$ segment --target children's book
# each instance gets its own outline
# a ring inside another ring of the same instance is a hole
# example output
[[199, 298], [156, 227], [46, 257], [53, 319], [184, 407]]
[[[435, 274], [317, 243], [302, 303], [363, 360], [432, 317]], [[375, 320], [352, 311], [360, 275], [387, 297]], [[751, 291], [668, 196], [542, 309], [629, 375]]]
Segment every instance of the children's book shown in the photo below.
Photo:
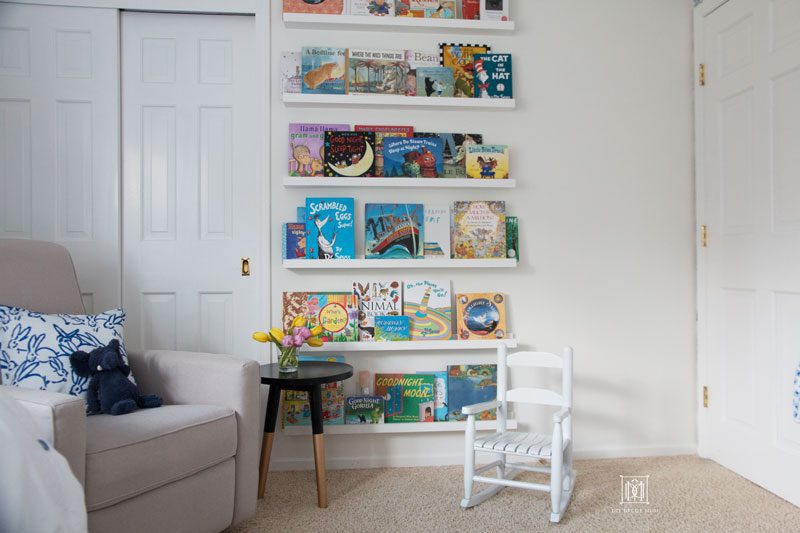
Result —
[[313, 47], [303, 47], [301, 53], [301, 67], [302, 79], [301, 92], [307, 94], [346, 94], [346, 64], [347, 48]]
[[305, 224], [305, 206], [298, 206], [296, 209], [296, 222], [300, 222]]
[[503, 339], [509, 337], [506, 325], [506, 318], [505, 295], [498, 293], [474, 293], [470, 294], [456, 294], [457, 320], [457, 335], [459, 340], [470, 340]]
[[415, 132], [414, 136], [417, 137], [429, 138], [438, 137], [442, 139], [443, 143], [443, 172], [441, 177], [448, 178], [466, 178], [466, 153], [468, 145], [483, 144], [483, 135], [472, 133], [431, 133]]
[[434, 407], [434, 418], [435, 422], [440, 422], [449, 420], [448, 406], [447, 375], [447, 371], [435, 371], [431, 372], [421, 371], [417, 374], [429, 374], [434, 376], [434, 390], [435, 394]]
[[439, 56], [438, 52], [433, 52], [414, 50], [405, 50], [405, 60], [409, 67], [406, 77], [406, 85], [405, 92], [406, 96], [417, 96], [417, 69], [423, 67], [439, 67]]
[[396, 0], [395, 5], [395, 10], [396, 16], [407, 16], [421, 18], [426, 17], [426, 13], [436, 11], [440, 6], [439, 0]]
[[424, 281], [408, 281], [404, 283], [404, 293], [403, 314], [409, 318], [411, 340], [449, 340], [452, 335], [452, 305], [449, 281], [438, 280], [434, 281], [426, 280]]
[[348, 0], [349, 15], [366, 16], [386, 16], [390, 17], [394, 16], [394, 0]]
[[360, 49], [350, 48], [348, 54], [347, 93], [352, 94], [376, 94], [405, 95], [405, 81], [409, 66], [405, 60], [405, 52], [401, 50], [390, 50]]
[[443, 165], [443, 151], [444, 141], [440, 138], [412, 138], [384, 137], [384, 177], [415, 177], [436, 178], [444, 172]]
[[[497, 400], [497, 365], [492, 364], [488, 365], [449, 365], [447, 370], [448, 388], [448, 412], [450, 421], [464, 421], [467, 417], [460, 412], [464, 406], [490, 401]], [[496, 420], [496, 408], [476, 414], [477, 420]]]
[[300, 93], [302, 80], [301, 71], [301, 56], [300, 52], [281, 52], [281, 59], [282, 93]]
[[355, 295], [347, 292], [332, 292], [328, 293], [308, 293], [308, 329], [321, 325], [323, 330], [319, 337], [326, 342], [353, 342], [358, 341], [358, 327], [357, 323], [358, 305]]
[[468, 178], [481, 179], [506, 179], [510, 177], [509, 158], [509, 149], [507, 145], [479, 145], [475, 144], [467, 147], [466, 152], [466, 172]]
[[481, 3], [480, 8], [480, 20], [505, 21], [509, 21], [509, 6], [510, 0], [480, 0]]
[[282, 328], [284, 332], [288, 332], [295, 317], [300, 316], [308, 317], [309, 313], [308, 304], [308, 292], [284, 292], [282, 296]]
[[454, 72], [452, 68], [438, 66], [440, 67], [420, 67], [416, 69], [416, 96], [421, 97], [451, 97], [455, 96], [455, 83]]
[[474, 54], [486, 54], [490, 51], [490, 47], [486, 45], [454, 44], [441, 43], [440, 46], [440, 62], [441, 66], [450, 68], [453, 72], [454, 82], [454, 96], [459, 97], [466, 97], [470, 98], [474, 96]]
[[363, 342], [373, 341], [375, 337], [375, 324], [374, 320], [376, 316], [402, 316], [402, 283], [398, 281], [369, 281], [361, 282], [355, 281], [353, 285], [353, 292], [358, 299], [359, 312], [358, 317], [359, 340]]
[[502, 258], [506, 257], [506, 240], [505, 201], [458, 201], [453, 204], [452, 250], [454, 259], [471, 259]]
[[476, 54], [474, 57], [475, 75], [475, 96], [482, 98], [493, 98], [508, 99], [513, 98], [512, 69], [512, 58], [511, 54]]
[[324, 144], [325, 154], [325, 176], [334, 177], [369, 177], [374, 176], [375, 162], [375, 136], [374, 132], [326, 131]]
[[[283, 427], [306, 426], [311, 426], [311, 413], [308, 392], [285, 390], [283, 401]], [[321, 387], [322, 412], [324, 425], [339, 425], [345, 423], [344, 387], [342, 381], [324, 384]], [[344, 357], [337, 355], [321, 356], [299, 355], [300, 362], [314, 361], [345, 362]]]
[[285, 223], [283, 226], [282, 245], [283, 259], [292, 259], [305, 258], [306, 248], [306, 232], [304, 223]]
[[425, 9], [424, 16], [427, 18], [450, 19], [456, 18], [457, 12], [457, 7], [456, 0], [437, 0], [437, 5]]
[[384, 398], [385, 404], [385, 423], [416, 422], [434, 422], [435, 395], [434, 388], [434, 376], [419, 374], [375, 374], [375, 394]]
[[424, 209], [422, 204], [369, 204], [365, 204], [365, 254], [367, 259], [422, 259], [424, 251]]
[[375, 316], [374, 320], [375, 342], [387, 342], [406, 341], [410, 340], [409, 319], [407, 316]]
[[518, 225], [518, 218], [515, 216], [506, 216], [506, 257], [512, 259], [519, 261], [519, 248]]
[[345, 399], [345, 424], [380, 424], [384, 423], [384, 398], [377, 396], [352, 396]]
[[324, 163], [325, 159], [324, 138], [325, 131], [337, 131], [346, 132], [351, 128], [347, 124], [290, 123], [289, 128], [289, 176], [310, 176], [319, 177], [324, 176]]
[[344, 0], [283, 0], [283, 13], [304, 13], [327, 14], [333, 14], [338, 15], [343, 13], [344, 7]]
[[379, 177], [383, 176], [384, 158], [384, 137], [404, 137], [406, 138], [414, 136], [414, 129], [410, 126], [384, 126], [362, 125], [356, 125], [353, 131], [360, 132], [373, 132], [375, 135], [375, 162], [374, 175]]
[[480, 0], [461, 0], [461, 18], [469, 20], [480, 20]]
[[442, 204], [426, 204], [424, 210], [425, 214], [424, 219], [424, 255], [425, 259], [450, 259], [450, 240], [451, 236], [450, 227], [450, 206]]
[[355, 259], [354, 204], [354, 198], [306, 198], [306, 259]]

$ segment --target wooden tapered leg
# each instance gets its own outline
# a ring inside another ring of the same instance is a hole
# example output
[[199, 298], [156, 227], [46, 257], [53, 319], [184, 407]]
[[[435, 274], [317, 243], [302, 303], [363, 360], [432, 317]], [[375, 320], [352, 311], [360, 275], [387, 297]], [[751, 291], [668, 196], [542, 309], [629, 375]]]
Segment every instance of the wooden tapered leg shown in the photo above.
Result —
[[315, 434], [313, 437], [314, 452], [318, 498], [318, 506], [321, 508], [328, 508], [327, 497], [326, 474], [325, 458], [323, 434]]
[[267, 477], [275, 430], [280, 399], [280, 393], [281, 389], [276, 385], [271, 385], [269, 390], [266, 413], [264, 432], [261, 454], [259, 476], [258, 499], [262, 499], [264, 496]]

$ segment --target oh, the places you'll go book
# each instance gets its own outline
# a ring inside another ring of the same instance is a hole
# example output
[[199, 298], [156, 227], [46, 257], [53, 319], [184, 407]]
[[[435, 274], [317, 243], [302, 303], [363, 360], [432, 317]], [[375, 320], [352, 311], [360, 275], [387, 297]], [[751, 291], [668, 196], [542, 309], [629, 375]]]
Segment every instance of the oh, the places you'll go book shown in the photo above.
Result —
[[326, 131], [324, 144], [325, 152], [325, 175], [329, 177], [371, 177], [375, 175], [375, 133], [366, 131], [342, 132]]
[[348, 4], [348, 14], [360, 16], [394, 16], [394, 4], [395, 0], [347, 0]]
[[459, 259], [473, 259], [506, 258], [506, 209], [504, 201], [458, 201], [453, 204], [453, 216], [452, 241], [453, 257]]
[[384, 137], [384, 176], [389, 177], [435, 178], [443, 174], [443, 158], [444, 142], [440, 137], [426, 138], [414, 138]]
[[387, 342], [406, 341], [410, 340], [410, 322], [408, 316], [378, 316], [374, 317], [375, 342]]
[[450, 259], [450, 240], [451, 236], [450, 227], [450, 206], [443, 204], [425, 204], [424, 235], [424, 255], [425, 259]]
[[358, 338], [358, 328], [357, 324], [358, 306], [356, 296], [347, 292], [331, 292], [329, 293], [308, 293], [308, 327], [312, 328], [318, 325], [322, 327], [321, 339], [326, 342], [356, 342]]
[[301, 54], [301, 61], [302, 79], [301, 92], [307, 94], [346, 94], [346, 64], [347, 48], [313, 47], [302, 47]]
[[424, 247], [424, 209], [422, 204], [369, 204], [365, 204], [365, 250], [367, 259], [423, 259]]
[[469, 294], [456, 294], [457, 319], [456, 323], [458, 340], [487, 340], [504, 339], [508, 337], [506, 321], [506, 298], [504, 294], [498, 293], [473, 293]]
[[466, 172], [468, 178], [479, 179], [506, 179], [510, 177], [509, 160], [509, 149], [507, 145], [486, 145], [474, 144], [466, 147]]
[[330, 14], [338, 15], [342, 14], [344, 10], [345, 0], [283, 0], [283, 13]]
[[452, 305], [450, 287], [450, 282], [443, 280], [424, 280], [420, 281], [405, 281], [404, 286], [404, 315], [409, 316], [410, 326], [410, 336], [412, 340], [450, 340], [452, 332]]
[[475, 96], [482, 98], [495, 98], [508, 99], [513, 98], [512, 71], [512, 61], [511, 54], [504, 54], [495, 53], [491, 54], [475, 54], [474, 59]]
[[379, 396], [352, 396], [345, 399], [345, 424], [380, 424], [384, 423], [384, 399]]
[[434, 422], [435, 400], [435, 389], [434, 376], [427, 374], [379, 374], [375, 373], [375, 394], [384, 398], [385, 404], [385, 423]]
[[[450, 421], [466, 420], [467, 416], [461, 413], [463, 406], [490, 401], [497, 400], [497, 365], [450, 365], [447, 370], [448, 382], [448, 412]], [[479, 420], [496, 420], [496, 409], [491, 410], [484, 411], [476, 415]]]
[[376, 94], [405, 95], [405, 78], [410, 66], [405, 62], [405, 50], [362, 49], [350, 48], [348, 54], [347, 93], [352, 94]]
[[349, 124], [343, 124], [290, 123], [289, 128], [289, 163], [288, 170], [290, 176], [320, 177], [324, 175], [325, 163], [325, 150], [324, 145], [325, 131], [349, 131]]
[[375, 316], [402, 316], [402, 283], [396, 280], [380, 281], [353, 281], [353, 293], [357, 296], [359, 309], [358, 317], [359, 341], [375, 341]]
[[[321, 387], [323, 424], [330, 425], [339, 425], [345, 423], [345, 403], [343, 381], [324, 384]], [[283, 399], [284, 427], [305, 426], [311, 425], [311, 413], [308, 392], [285, 390]], [[344, 356], [338, 355], [317, 356], [305, 355], [299, 355], [300, 362], [318, 361], [337, 362], [341, 363], [345, 361]]]
[[305, 211], [306, 243], [306, 259], [355, 259], [354, 198], [307, 198]]

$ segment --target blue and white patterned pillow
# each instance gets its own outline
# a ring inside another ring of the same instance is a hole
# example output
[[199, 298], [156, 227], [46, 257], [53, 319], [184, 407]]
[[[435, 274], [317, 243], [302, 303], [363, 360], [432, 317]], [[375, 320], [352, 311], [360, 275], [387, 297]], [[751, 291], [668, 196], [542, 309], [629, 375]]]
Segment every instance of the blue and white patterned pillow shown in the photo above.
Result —
[[[64, 314], [48, 315], [20, 308], [0, 305], [0, 373], [2, 384], [69, 394], [85, 398], [89, 380], [72, 372], [69, 356], [79, 350], [88, 352], [97, 347], [106, 345], [113, 339], [118, 339], [122, 347], [125, 312], [120, 308], [94, 315], [74, 315]], [[123, 349], [123, 358], [127, 365], [127, 357]]]

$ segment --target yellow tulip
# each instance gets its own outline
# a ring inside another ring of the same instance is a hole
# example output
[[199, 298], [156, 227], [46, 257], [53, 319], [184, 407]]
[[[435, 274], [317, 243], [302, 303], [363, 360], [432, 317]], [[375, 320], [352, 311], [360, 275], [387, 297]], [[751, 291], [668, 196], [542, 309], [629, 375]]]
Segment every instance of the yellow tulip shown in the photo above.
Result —
[[323, 326], [318, 325], [316, 326], [310, 330], [312, 336], [316, 337], [317, 336], [321, 334], [323, 330], [322, 327]]
[[307, 322], [305, 317], [301, 315], [297, 315], [294, 319], [292, 323], [292, 327], [302, 327], [306, 326], [306, 322]]
[[274, 327], [270, 329], [269, 334], [271, 336], [272, 340], [278, 343], [279, 343], [283, 340], [284, 334], [280, 329]]
[[264, 332], [254, 332], [252, 336], [252, 338], [258, 342], [265, 343], [270, 342], [271, 339], [269, 334]]
[[314, 347], [320, 347], [325, 343], [320, 338], [316, 337], [311, 337], [306, 341], [309, 346]]

